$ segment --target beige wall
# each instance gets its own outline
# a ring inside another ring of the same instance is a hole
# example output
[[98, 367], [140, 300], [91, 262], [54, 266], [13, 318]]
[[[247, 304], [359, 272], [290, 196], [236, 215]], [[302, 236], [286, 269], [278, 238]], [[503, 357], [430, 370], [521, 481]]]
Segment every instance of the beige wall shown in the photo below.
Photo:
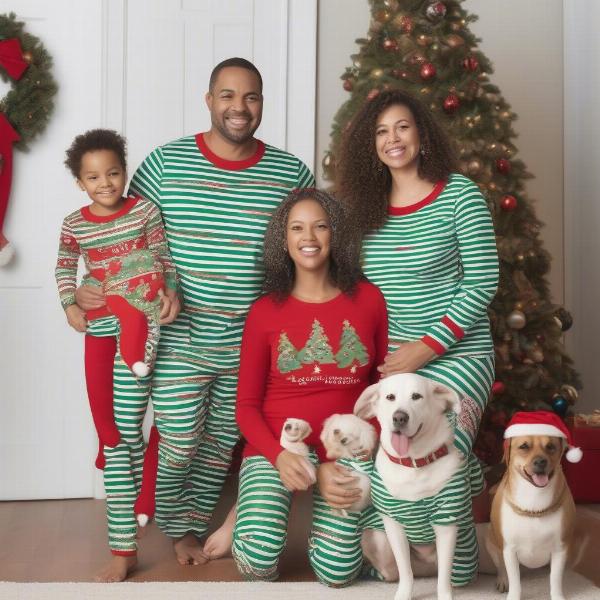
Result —
[[[563, 267], [563, 149], [562, 131], [563, 85], [562, 0], [466, 0], [463, 7], [481, 18], [470, 27], [482, 40], [480, 48], [494, 64], [495, 72], [492, 78], [519, 117], [514, 127], [519, 136], [515, 142], [521, 158], [536, 178], [527, 182], [529, 198], [535, 199], [538, 217], [547, 225], [542, 233], [546, 248], [554, 258], [549, 279], [553, 296], [557, 303], [564, 300]], [[320, 164], [327, 146], [334, 113], [347, 97], [339, 78], [350, 63], [350, 55], [358, 50], [354, 40], [367, 34], [370, 16], [368, 0], [320, 0], [319, 5], [317, 108], [317, 139], [316, 166], [318, 178], [322, 175]]]

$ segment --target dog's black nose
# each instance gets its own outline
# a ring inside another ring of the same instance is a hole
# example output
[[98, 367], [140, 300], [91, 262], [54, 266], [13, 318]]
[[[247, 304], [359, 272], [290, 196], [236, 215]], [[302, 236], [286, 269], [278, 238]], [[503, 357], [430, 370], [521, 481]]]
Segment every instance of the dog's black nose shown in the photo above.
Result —
[[545, 473], [548, 464], [548, 460], [546, 458], [542, 457], [536, 457], [533, 461], [533, 467], [534, 473], [538, 474]]
[[409, 420], [409, 415], [405, 412], [400, 410], [396, 410], [393, 415], [393, 424], [395, 428], [400, 428], [406, 426]]

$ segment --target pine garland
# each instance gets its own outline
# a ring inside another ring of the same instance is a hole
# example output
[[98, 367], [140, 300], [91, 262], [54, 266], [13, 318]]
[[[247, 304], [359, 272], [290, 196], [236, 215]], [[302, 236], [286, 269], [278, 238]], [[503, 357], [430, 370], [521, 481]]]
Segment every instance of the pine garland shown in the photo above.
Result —
[[17, 38], [20, 42], [24, 58], [30, 64], [20, 80], [14, 82], [1, 67], [0, 75], [4, 81], [12, 83], [12, 88], [4, 98], [0, 99], [0, 112], [4, 113], [21, 138], [14, 146], [20, 150], [27, 150], [31, 141], [44, 131], [48, 123], [54, 107], [53, 98], [57, 91], [57, 85], [51, 73], [53, 63], [51, 57], [44, 46], [38, 38], [24, 31], [25, 26], [23, 22], [17, 21], [14, 13], [0, 15], [0, 40], [5, 39]]

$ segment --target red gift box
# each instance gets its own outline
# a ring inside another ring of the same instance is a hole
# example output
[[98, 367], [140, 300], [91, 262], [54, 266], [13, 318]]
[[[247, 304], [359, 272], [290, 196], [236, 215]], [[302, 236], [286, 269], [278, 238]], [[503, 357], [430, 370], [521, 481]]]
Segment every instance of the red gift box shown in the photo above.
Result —
[[563, 459], [562, 463], [564, 472], [575, 502], [582, 503], [600, 503], [600, 427], [580, 425], [572, 420], [567, 420], [567, 425], [572, 435], [574, 447], [580, 447], [584, 455], [579, 463], [571, 463]]

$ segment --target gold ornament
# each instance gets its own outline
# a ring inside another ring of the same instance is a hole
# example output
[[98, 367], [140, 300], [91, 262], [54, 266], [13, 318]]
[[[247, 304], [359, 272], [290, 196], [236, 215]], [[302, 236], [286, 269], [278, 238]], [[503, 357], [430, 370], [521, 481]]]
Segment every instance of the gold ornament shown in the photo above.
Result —
[[376, 68], [371, 71], [371, 76], [374, 78], [378, 78], [382, 77], [383, 73], [383, 70], [380, 68]]
[[446, 44], [452, 48], [457, 48], [463, 45], [465, 42], [464, 38], [456, 34], [449, 34], [445, 39]]
[[386, 23], [390, 20], [391, 16], [390, 12], [386, 10], [379, 10], [375, 15], [376, 20], [382, 23]]
[[430, 87], [423, 87], [420, 89], [420, 93], [423, 95], [429, 95], [431, 92], [432, 91]]
[[565, 397], [570, 404], [574, 404], [578, 398], [578, 393], [575, 387], [567, 384], [561, 385], [560, 391], [562, 396]]
[[493, 192], [494, 192], [498, 189], [496, 183], [492, 181], [488, 185], [488, 189]]
[[23, 60], [30, 64], [32, 63], [33, 57], [32, 53], [29, 51], [24, 51], [22, 55]]
[[419, 45], [423, 46], [427, 46], [432, 43], [433, 39], [432, 37], [425, 34], [420, 34], [417, 38], [416, 40]]
[[514, 304], [514, 310], [522, 311], [523, 309], [523, 303], [519, 301]]
[[384, 0], [384, 5], [389, 9], [392, 11], [397, 11], [399, 7], [398, 1], [396, 0]]
[[476, 175], [481, 171], [482, 165], [481, 161], [477, 159], [470, 160], [467, 166], [467, 170], [470, 175]]
[[510, 328], [519, 330], [525, 327], [527, 321], [524, 313], [518, 310], [514, 310], [508, 315], [507, 319], [507, 323]]
[[502, 111], [499, 115], [499, 117], [501, 120], [508, 121], [511, 119], [512, 114], [510, 111], [504, 110], [506, 111]]

